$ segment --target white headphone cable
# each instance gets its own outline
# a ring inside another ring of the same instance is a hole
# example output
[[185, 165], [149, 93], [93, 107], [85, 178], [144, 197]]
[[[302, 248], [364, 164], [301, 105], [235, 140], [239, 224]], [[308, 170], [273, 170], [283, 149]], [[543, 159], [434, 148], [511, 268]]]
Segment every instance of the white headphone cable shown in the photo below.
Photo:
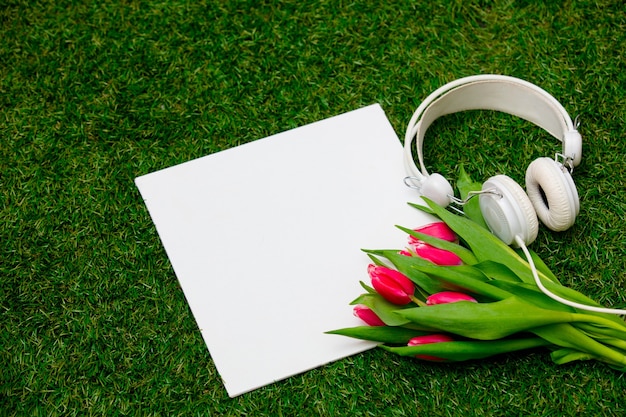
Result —
[[571, 301], [561, 297], [551, 292], [544, 286], [539, 277], [534, 263], [530, 254], [523, 240], [520, 236], [515, 236], [515, 241], [524, 253], [530, 266], [533, 277], [538, 287], [544, 294], [558, 302], [579, 309], [601, 313], [621, 315], [626, 315], [626, 310], [622, 309], [612, 309], [608, 308], [591, 306]]

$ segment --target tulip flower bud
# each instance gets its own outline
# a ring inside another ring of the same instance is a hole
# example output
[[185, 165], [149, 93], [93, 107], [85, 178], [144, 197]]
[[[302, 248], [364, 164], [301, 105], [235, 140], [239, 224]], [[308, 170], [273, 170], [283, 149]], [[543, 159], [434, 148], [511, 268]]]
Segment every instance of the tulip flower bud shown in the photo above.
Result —
[[[444, 334], [433, 334], [429, 335], [419, 336], [413, 338], [408, 341], [407, 346], [416, 346], [426, 344], [430, 344], [437, 343], [454, 341], [454, 339]], [[415, 355], [415, 357], [420, 359], [432, 361], [445, 361], [445, 359], [430, 355]]]
[[353, 311], [355, 316], [359, 318], [367, 324], [371, 326], [385, 326], [385, 323], [378, 317], [374, 311], [364, 305], [359, 304], [354, 307]]
[[394, 304], [401, 305], [408, 304], [413, 298], [415, 287], [412, 281], [400, 272], [383, 266], [376, 266], [371, 263], [368, 267], [368, 273], [371, 279], [372, 285], [379, 294], [388, 301]]
[[[458, 242], [458, 237], [446, 223], [442, 222], [436, 222], [421, 227], [413, 230], [414, 231], [438, 238], [444, 240], [451, 242]], [[409, 235], [409, 243], [412, 244], [419, 242], [419, 239]]]
[[418, 256], [432, 262], [437, 265], [444, 266], [452, 266], [461, 265], [462, 261], [455, 253], [435, 247], [423, 242], [419, 242], [412, 245], [412, 248]]
[[458, 292], [448, 291], [443, 291], [431, 295], [427, 298], [426, 303], [428, 305], [432, 305], [452, 303], [460, 301], [478, 302], [474, 298], [466, 294]]
[[[409, 236], [408, 242], [412, 250], [420, 257], [429, 260], [437, 265], [448, 266], [461, 265], [462, 261], [457, 255], [449, 251], [437, 248], [424, 242], [413, 236]], [[458, 242], [457, 236], [447, 224], [443, 222], [435, 222], [413, 230], [421, 233], [451, 242]], [[408, 254], [411, 253], [404, 251]]]

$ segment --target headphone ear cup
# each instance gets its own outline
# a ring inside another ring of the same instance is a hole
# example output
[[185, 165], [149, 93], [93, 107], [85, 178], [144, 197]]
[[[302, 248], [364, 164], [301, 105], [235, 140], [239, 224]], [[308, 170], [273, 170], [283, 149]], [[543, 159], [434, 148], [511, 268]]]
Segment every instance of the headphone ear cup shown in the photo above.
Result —
[[568, 170], [553, 159], [544, 157], [537, 159], [530, 164], [526, 173], [526, 187], [529, 198], [540, 220], [549, 228], [554, 231], [563, 231], [572, 226], [579, 211], [579, 197], [573, 180]]
[[493, 191], [480, 194], [480, 208], [486, 223], [492, 232], [508, 245], [515, 244], [515, 236], [520, 236], [527, 246], [534, 241], [538, 233], [538, 223], [537, 216], [529, 199], [522, 187], [510, 178], [504, 175], [498, 175], [488, 179], [483, 185], [482, 191]]

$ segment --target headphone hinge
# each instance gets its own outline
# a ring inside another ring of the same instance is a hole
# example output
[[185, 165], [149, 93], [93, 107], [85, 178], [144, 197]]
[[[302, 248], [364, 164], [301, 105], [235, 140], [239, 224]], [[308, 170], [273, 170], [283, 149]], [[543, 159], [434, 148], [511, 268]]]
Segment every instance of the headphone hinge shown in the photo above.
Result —
[[574, 168], [574, 158], [569, 156], [558, 153], [556, 153], [554, 159], [562, 168], [567, 170], [570, 174], [570, 175], [573, 174]]

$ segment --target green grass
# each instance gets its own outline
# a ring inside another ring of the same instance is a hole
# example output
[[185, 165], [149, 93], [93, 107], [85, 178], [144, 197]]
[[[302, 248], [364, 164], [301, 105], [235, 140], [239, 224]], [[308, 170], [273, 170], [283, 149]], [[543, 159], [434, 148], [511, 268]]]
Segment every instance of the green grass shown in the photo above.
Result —
[[[542, 230], [534, 248], [563, 282], [609, 305], [626, 306], [626, 262], [625, 203], [626, 15], [621, 1], [448, 1], [412, 2], [303, 0], [297, 1], [58, 1], [0, 0], [0, 414], [12, 416], [93, 415], [387, 415], [391, 416], [436, 415], [618, 415], [626, 413], [626, 377], [597, 362], [555, 366], [543, 349], [460, 365], [438, 365], [403, 359], [376, 349], [314, 370], [231, 400], [227, 397], [133, 180], [137, 176], [376, 102], [381, 103], [400, 138], [415, 107], [436, 87], [461, 76], [490, 72], [512, 75], [534, 82], [555, 95], [573, 115], [581, 113], [585, 157], [574, 175], [582, 201], [580, 218], [571, 230], [557, 234]], [[476, 180], [504, 171], [519, 181], [532, 158], [553, 154], [559, 147], [539, 130], [505, 115], [473, 113], [452, 116], [435, 125], [427, 143], [429, 166], [453, 178], [460, 162]], [[232, 308], [246, 308], [243, 300]]]

